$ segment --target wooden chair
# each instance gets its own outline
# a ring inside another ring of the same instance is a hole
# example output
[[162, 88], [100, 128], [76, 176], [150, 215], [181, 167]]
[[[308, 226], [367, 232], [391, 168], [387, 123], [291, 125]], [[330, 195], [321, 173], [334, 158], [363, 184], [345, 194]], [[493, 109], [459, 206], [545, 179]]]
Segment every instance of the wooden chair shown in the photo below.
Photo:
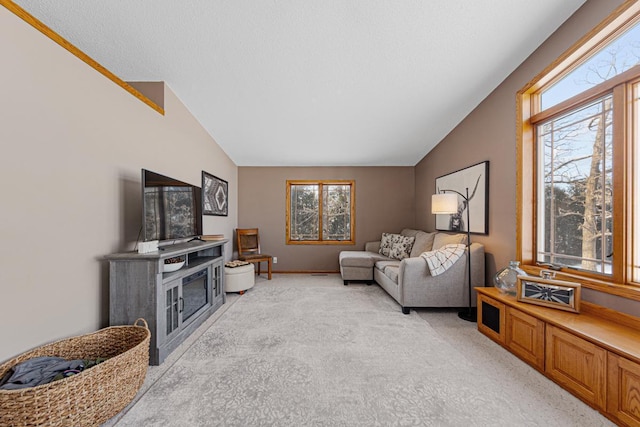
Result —
[[272, 264], [273, 256], [261, 253], [260, 248], [260, 241], [258, 228], [251, 228], [249, 229], [237, 229], [236, 232], [237, 240], [238, 258], [241, 260], [256, 264], [257, 264], [256, 274], [261, 275], [261, 262], [267, 262], [268, 266], [268, 280], [271, 280], [272, 276]]

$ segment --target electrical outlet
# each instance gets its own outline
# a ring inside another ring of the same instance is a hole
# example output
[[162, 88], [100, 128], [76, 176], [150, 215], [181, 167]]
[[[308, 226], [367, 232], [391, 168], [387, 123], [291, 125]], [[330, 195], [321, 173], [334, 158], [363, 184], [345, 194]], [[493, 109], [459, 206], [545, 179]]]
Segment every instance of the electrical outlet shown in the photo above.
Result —
[[278, 260], [277, 257], [273, 257], [273, 263], [276, 264], [277, 264]]

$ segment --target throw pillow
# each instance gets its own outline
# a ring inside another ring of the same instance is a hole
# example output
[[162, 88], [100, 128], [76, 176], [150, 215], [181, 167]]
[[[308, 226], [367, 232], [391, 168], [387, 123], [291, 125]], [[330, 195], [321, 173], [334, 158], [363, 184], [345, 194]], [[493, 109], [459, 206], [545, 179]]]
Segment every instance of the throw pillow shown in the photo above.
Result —
[[393, 244], [389, 254], [390, 258], [401, 260], [410, 256], [411, 250], [413, 246], [415, 239], [414, 237], [400, 236]]
[[381, 241], [379, 250], [378, 252], [382, 255], [388, 257], [391, 249], [392, 243], [392, 238], [393, 234], [387, 233], [382, 233]]
[[415, 240], [414, 237], [403, 236], [399, 234], [383, 233], [382, 235], [379, 253], [387, 257], [401, 260], [409, 256]]

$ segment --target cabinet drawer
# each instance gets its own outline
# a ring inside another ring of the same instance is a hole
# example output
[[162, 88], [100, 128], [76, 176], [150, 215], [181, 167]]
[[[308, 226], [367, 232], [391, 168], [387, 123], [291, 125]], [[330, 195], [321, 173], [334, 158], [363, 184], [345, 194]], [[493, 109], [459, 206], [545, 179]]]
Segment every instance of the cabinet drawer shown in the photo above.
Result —
[[504, 304], [482, 294], [478, 294], [478, 317], [477, 322], [479, 331], [495, 341], [503, 345], [505, 344], [505, 306]]
[[627, 425], [634, 426], [640, 425], [640, 365], [627, 359], [609, 352], [608, 355], [608, 380], [607, 411], [614, 416], [621, 422]]
[[545, 329], [545, 322], [511, 307], [507, 307], [506, 317], [506, 345], [508, 349], [540, 371], [544, 371], [545, 353], [544, 349]]
[[606, 410], [606, 363], [607, 353], [604, 349], [554, 326], [546, 325], [546, 349], [545, 372], [551, 378], [592, 406], [598, 409]]

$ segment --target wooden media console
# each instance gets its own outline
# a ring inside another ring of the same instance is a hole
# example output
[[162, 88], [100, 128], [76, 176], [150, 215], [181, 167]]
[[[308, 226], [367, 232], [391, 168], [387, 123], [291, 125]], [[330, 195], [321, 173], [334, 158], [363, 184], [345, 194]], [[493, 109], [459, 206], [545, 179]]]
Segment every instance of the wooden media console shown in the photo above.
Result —
[[640, 319], [583, 301], [580, 314], [520, 302], [513, 296], [502, 294], [495, 288], [475, 287], [478, 294], [478, 330], [511, 352], [549, 378], [619, 425], [640, 426]]

